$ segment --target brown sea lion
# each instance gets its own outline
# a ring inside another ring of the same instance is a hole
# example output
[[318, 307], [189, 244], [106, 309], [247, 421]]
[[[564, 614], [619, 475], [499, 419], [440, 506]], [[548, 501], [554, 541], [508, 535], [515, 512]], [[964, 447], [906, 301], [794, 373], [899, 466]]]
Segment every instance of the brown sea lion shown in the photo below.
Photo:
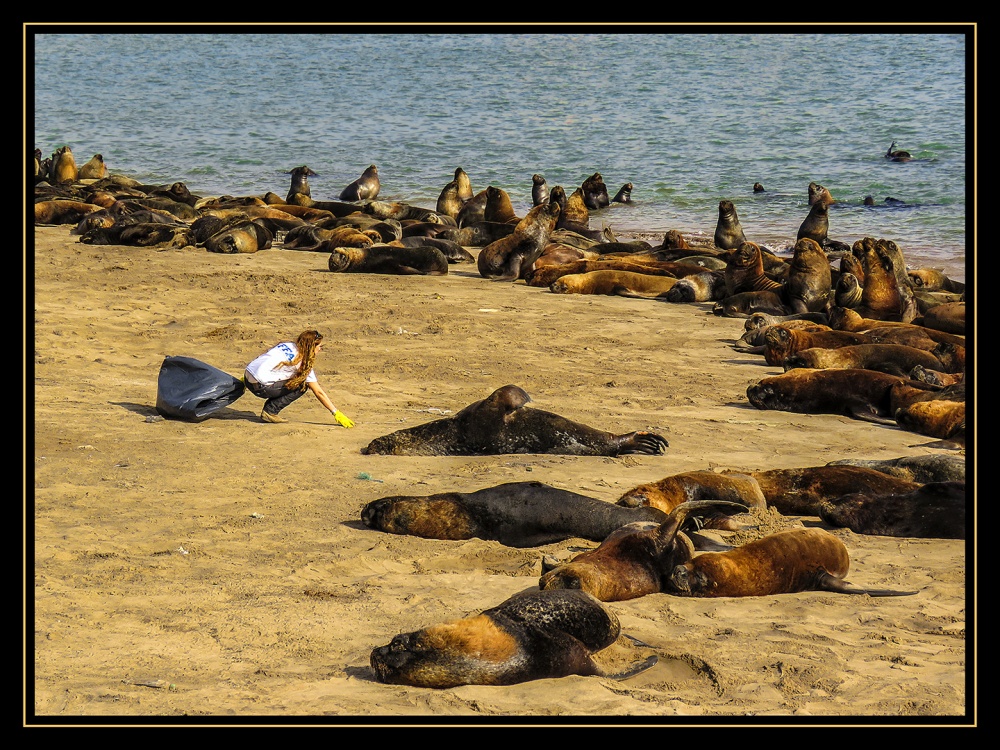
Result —
[[76, 224], [88, 214], [102, 210], [102, 206], [95, 204], [80, 201], [59, 199], [59, 200], [40, 201], [34, 203], [34, 224], [42, 225]]
[[373, 164], [366, 168], [360, 177], [344, 188], [338, 196], [338, 200], [345, 202], [374, 201], [380, 192], [380, 181], [377, 166]]
[[910, 379], [941, 386], [946, 386], [956, 384], [964, 381], [964, 373], [948, 373], [938, 370], [933, 370], [917, 366], [912, 369], [908, 375]]
[[[783, 354], [771, 354], [768, 360], [767, 341], [767, 335], [772, 326], [765, 326], [761, 328], [748, 328], [734, 347], [739, 351], [765, 356], [768, 364], [780, 365], [780, 362], [769, 361], [779, 356], [783, 358]], [[797, 330], [807, 332], [819, 332], [832, 330], [829, 326], [802, 319], [793, 319], [780, 324], [781, 328], [788, 330]]]
[[593, 654], [613, 644], [622, 632], [618, 618], [591, 595], [581, 591], [526, 591], [476, 615], [397, 635], [387, 644], [371, 651], [370, 662], [376, 681], [383, 683], [435, 688], [448, 688], [463, 685], [509, 685], [533, 680], [578, 675], [625, 679], [653, 665], [656, 660], [654, 656], [622, 673], [608, 674], [594, 661]]
[[597, 256], [596, 258], [572, 260], [567, 262], [540, 266], [538, 261], [524, 279], [529, 286], [549, 286], [558, 279], [566, 275], [579, 274], [602, 270], [618, 270], [660, 276], [671, 276], [678, 278], [703, 272], [699, 267], [671, 262], [643, 261], [637, 262], [627, 256], [621, 257], [607, 257]]
[[682, 303], [689, 302], [704, 302], [722, 299], [726, 291], [724, 275], [721, 271], [707, 271], [701, 273], [686, 276], [680, 279], [667, 294], [666, 298], [668, 302]]
[[746, 239], [734, 205], [730, 200], [721, 200], [719, 204], [719, 213], [714, 236], [714, 243], [717, 248], [724, 250], [731, 250], [739, 247]]
[[808, 202], [810, 206], [820, 202], [830, 205], [836, 202], [826, 187], [820, 184], [811, 181], [808, 186]]
[[894, 162], [906, 162], [912, 160], [912, 156], [908, 151], [895, 149], [896, 141], [892, 141], [884, 156], [887, 159]]
[[480, 221], [455, 228], [446, 227], [436, 236], [442, 239], [446, 239], [468, 247], [484, 247], [502, 238], [513, 234], [516, 228], [513, 224]]
[[719, 316], [737, 318], [747, 318], [755, 312], [763, 312], [775, 315], [784, 315], [790, 310], [785, 305], [783, 296], [777, 291], [763, 291], [740, 292], [733, 295], [727, 295], [713, 306], [713, 313]]
[[927, 454], [915, 456], [905, 456], [889, 459], [841, 459], [833, 461], [828, 465], [849, 465], [873, 469], [903, 479], [921, 484], [932, 482], [959, 481], [964, 482], [966, 474], [966, 460], [962, 457], [940, 454]]
[[79, 178], [79, 171], [77, 166], [70, 146], [66, 145], [61, 147], [54, 152], [52, 156], [52, 164], [49, 175], [49, 182], [56, 185], [77, 182]]
[[459, 214], [466, 203], [459, 196], [459, 188], [457, 180], [453, 180], [445, 185], [438, 197], [435, 209], [437, 213], [450, 216], [457, 221]]
[[717, 500], [683, 502], [674, 508], [663, 523], [637, 522], [626, 525], [613, 532], [596, 548], [582, 553], [544, 573], [539, 580], [539, 588], [544, 591], [561, 589], [582, 590], [605, 602], [628, 600], [663, 591], [663, 579], [678, 565], [690, 560], [695, 551], [693, 542], [681, 529], [690, 516], [724, 513], [739, 513], [748, 511], [745, 505]]
[[108, 176], [108, 169], [104, 161], [103, 155], [99, 153], [93, 155], [91, 159], [79, 168], [78, 175], [78, 179], [83, 180], [93, 179], [95, 180], [104, 178]]
[[832, 526], [849, 528], [856, 533], [896, 537], [966, 539], [965, 511], [967, 499], [964, 481], [928, 482], [907, 492], [893, 492], [883, 493], [867, 490], [860, 490], [820, 502], [819, 513], [821, 519]]
[[900, 297], [900, 322], [912, 322], [918, 315], [918, 305], [914, 295], [910, 280], [907, 273], [906, 264], [902, 250], [894, 241], [886, 239], [880, 239], [876, 241], [877, 246], [884, 250], [886, 254], [891, 260], [892, 270], [896, 278], [896, 282]]
[[884, 243], [871, 237], [866, 237], [855, 242], [852, 248], [852, 253], [861, 258], [864, 268], [864, 282], [861, 303], [853, 309], [862, 317], [895, 321], [901, 321], [904, 308], [904, 300], [899, 285], [892, 259], [887, 251]]
[[963, 447], [965, 446], [965, 419], [966, 409], [964, 400], [954, 401], [944, 398], [936, 398], [928, 400], [915, 402], [895, 410], [894, 418], [901, 429], [951, 442]]
[[589, 294], [612, 295], [639, 298], [651, 298], [664, 297], [677, 282], [676, 277], [621, 270], [597, 270], [584, 273], [564, 275], [550, 285], [550, 291], [561, 294]]
[[793, 256], [783, 291], [784, 298], [791, 312], [798, 313], [823, 310], [827, 305], [832, 295], [832, 271], [829, 260], [818, 243], [810, 238], [802, 238], [797, 240], [793, 250]]
[[[954, 334], [912, 323], [906, 323], [863, 317], [857, 310], [835, 307], [831, 307], [827, 312], [828, 319], [832, 328], [839, 330], [845, 330], [869, 335], [875, 341], [873, 335], [884, 336], [890, 338], [895, 335], [888, 329], [902, 329], [900, 336], [906, 336], [909, 330], [915, 338], [928, 338], [939, 343], [953, 343], [960, 346], [964, 346], [965, 338], [963, 334]], [[908, 343], [905, 341], [892, 341], [886, 340], [885, 343]]]
[[834, 349], [841, 347], [862, 344], [868, 342], [863, 334], [832, 330], [806, 330], [789, 326], [784, 323], [766, 327], [764, 334], [763, 353], [767, 365], [782, 366], [789, 357], [805, 349], [821, 348]]
[[634, 187], [633, 183], [627, 182], [620, 187], [615, 196], [611, 198], [611, 203], [621, 203], [630, 204], [632, 203], [632, 199], [631, 195]]
[[829, 204], [822, 200], [818, 200], [810, 206], [807, 216], [800, 225], [795, 239], [799, 240], [806, 238], [813, 240], [822, 248], [828, 242], [829, 220]]
[[598, 172], [596, 172], [583, 182], [581, 187], [583, 198], [587, 208], [596, 210], [610, 205], [609, 193], [605, 184], [602, 175]]
[[537, 173], [532, 175], [532, 189], [531, 193], [533, 206], [541, 205], [548, 202], [550, 195], [548, 185], [543, 175]]
[[636, 521], [663, 522], [668, 514], [653, 507], [628, 508], [535, 481], [507, 483], [467, 493], [452, 492], [423, 496], [388, 496], [368, 503], [361, 511], [361, 520], [369, 528], [390, 533], [411, 535], [425, 538], [455, 540], [477, 538], [497, 541], [505, 545], [519, 548], [539, 546], [574, 538], [601, 542], [617, 528]]
[[523, 389], [512, 384], [498, 389], [485, 399], [470, 404], [454, 415], [376, 438], [361, 450], [363, 454], [422, 455], [488, 455], [534, 453], [613, 456], [632, 453], [655, 455], [663, 454], [668, 446], [667, 440], [655, 433], [640, 431], [618, 435], [575, 422], [553, 413], [527, 407], [531, 399]]
[[291, 175], [289, 191], [286, 196], [286, 202], [290, 203], [294, 203], [294, 196], [299, 195], [311, 197], [311, 192], [307, 177], [314, 176], [319, 176], [305, 164], [291, 169], [287, 174]]
[[484, 213], [483, 220], [489, 222], [517, 224], [520, 220], [513, 208], [509, 195], [502, 189], [491, 185], [486, 188], [487, 198]]
[[965, 301], [943, 303], [927, 310], [924, 314], [922, 323], [925, 327], [948, 333], [965, 336]]
[[211, 236], [202, 243], [209, 252], [230, 254], [237, 253], [247, 254], [270, 248], [273, 242], [274, 234], [259, 220], [246, 220]]
[[[750, 475], [737, 473], [725, 473], [703, 470], [673, 474], [655, 482], [643, 483], [626, 491], [616, 502], [625, 507], [653, 507], [667, 514], [685, 502], [697, 500], [723, 500], [744, 505], [750, 508], [756, 507], [763, 508], [767, 502], [757, 482]], [[736, 531], [740, 527], [729, 517], [731, 513], [706, 512], [703, 527]]]
[[765, 274], [763, 261], [760, 247], [755, 243], [748, 241], [740, 244], [738, 248], [730, 251], [726, 254], [727, 264], [724, 273], [728, 295], [750, 291], [777, 291], [782, 288], [782, 284], [772, 279]]
[[753, 192], [758, 193], [765, 192], [764, 186], [759, 182], [755, 182], [753, 186]]
[[[426, 221], [437, 215], [432, 209], [417, 206], [401, 201], [381, 201], [371, 200], [361, 207], [362, 212], [382, 220], [393, 219], [402, 222], [408, 219], [413, 219], [419, 221]], [[356, 211], [359, 207], [354, 204], [345, 204], [351, 206]]]
[[480, 252], [477, 259], [477, 267], [482, 277], [502, 281], [515, 281], [529, 270], [536, 259], [541, 255], [558, 220], [560, 210], [557, 203], [550, 202], [530, 209], [524, 218], [515, 225], [514, 232], [485, 246]]
[[952, 279], [939, 269], [925, 268], [909, 269], [907, 273], [911, 286], [915, 289], [929, 292], [940, 291], [959, 293], [965, 293], [965, 284]]
[[863, 343], [831, 348], [818, 347], [801, 349], [785, 358], [782, 363], [786, 371], [794, 368], [837, 369], [857, 368], [878, 371], [906, 378], [915, 365], [935, 369], [943, 366], [938, 358], [926, 350], [900, 344], [883, 344]]
[[449, 264], [447, 259], [439, 249], [429, 246], [422, 246], [414, 248], [393, 246], [384, 244], [374, 244], [367, 247], [342, 247], [332, 248], [328, 263], [329, 271], [337, 273], [371, 273], [397, 275], [447, 275]]
[[851, 492], [889, 493], [908, 492], [919, 486], [918, 482], [863, 466], [828, 464], [829, 465], [784, 469], [758, 470], [747, 472], [756, 482], [769, 508], [773, 508], [783, 515], [803, 515], [818, 516], [821, 502]]
[[674, 229], [667, 231], [659, 248], [661, 251], [678, 250], [687, 251], [691, 249], [688, 243], [680, 231]]
[[751, 405], [758, 409], [787, 411], [801, 413], [824, 413], [845, 415], [856, 419], [884, 424], [894, 424], [890, 402], [890, 392], [893, 386], [902, 382], [912, 382], [905, 378], [871, 370], [857, 369], [818, 369], [796, 368], [779, 375], [767, 377], [747, 387], [747, 396]]
[[377, 242], [382, 242], [381, 237], [378, 232], [374, 232], [376, 239], [350, 224], [344, 224], [325, 229], [311, 225], [305, 225], [288, 230], [282, 248], [330, 253], [336, 247], [369, 247]]
[[829, 532], [818, 528], [793, 528], [777, 532], [725, 552], [704, 552], [677, 566], [665, 575], [666, 590], [677, 595], [701, 597], [732, 597], [761, 596], [808, 591], [826, 591], [849, 594], [867, 594], [871, 596], [894, 596], [911, 595], [918, 592], [862, 588], [845, 580], [850, 561], [848, 550], [841, 540]]
[[835, 283], [832, 304], [839, 307], [852, 308], [860, 304], [862, 300], [863, 288], [857, 276], [852, 273], [841, 273]]

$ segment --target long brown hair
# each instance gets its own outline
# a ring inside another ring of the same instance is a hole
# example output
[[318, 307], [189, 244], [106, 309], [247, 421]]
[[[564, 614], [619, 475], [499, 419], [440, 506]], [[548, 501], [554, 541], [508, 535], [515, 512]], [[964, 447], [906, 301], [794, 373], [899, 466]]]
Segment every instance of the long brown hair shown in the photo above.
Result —
[[323, 339], [323, 335], [315, 330], [306, 330], [299, 335], [295, 341], [298, 351], [296, 357], [290, 362], [285, 364], [286, 367], [297, 367], [297, 372], [286, 384], [289, 389], [296, 390], [304, 387], [306, 378], [312, 369], [316, 355], [316, 347]]

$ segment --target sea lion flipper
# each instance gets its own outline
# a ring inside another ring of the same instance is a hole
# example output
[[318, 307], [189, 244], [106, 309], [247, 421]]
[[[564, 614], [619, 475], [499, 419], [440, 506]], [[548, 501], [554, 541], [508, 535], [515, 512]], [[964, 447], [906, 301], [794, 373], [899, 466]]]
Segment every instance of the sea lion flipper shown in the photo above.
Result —
[[903, 591], [884, 589], [868, 589], [855, 585], [844, 579], [835, 577], [822, 569], [817, 576], [817, 589], [836, 593], [855, 594], [866, 594], [873, 597], [901, 596], [916, 595], [917, 591]]
[[615, 673], [606, 673], [601, 676], [617, 680], [624, 680], [635, 676], [647, 670], [655, 665], [658, 661], [658, 656], [654, 654], [644, 660], [633, 665], [624, 671]]

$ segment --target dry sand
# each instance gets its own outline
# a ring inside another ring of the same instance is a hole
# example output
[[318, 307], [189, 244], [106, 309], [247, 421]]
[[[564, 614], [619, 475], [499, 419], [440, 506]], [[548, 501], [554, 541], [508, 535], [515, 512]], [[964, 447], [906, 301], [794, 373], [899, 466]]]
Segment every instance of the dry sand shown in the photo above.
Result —
[[[233, 723], [252, 717], [372, 725], [409, 719], [416, 723], [507, 723], [523, 716], [572, 723], [575, 717], [644, 723], [718, 723], [718, 716], [787, 722], [875, 721], [965, 723], [974, 715], [966, 626], [966, 542], [955, 540], [889, 538], [833, 529], [852, 554], [851, 581], [860, 585], [917, 590], [916, 596], [884, 598], [816, 592], [736, 599], [687, 599], [662, 593], [608, 605], [645, 648], [622, 639], [599, 656], [612, 666], [656, 653], [659, 664], [629, 681], [578, 676], [499, 687], [470, 686], [442, 690], [383, 685], [374, 681], [368, 654], [402, 632], [472, 614], [537, 585], [541, 558], [597, 546], [581, 539], [522, 550], [483, 540], [429, 540], [368, 530], [359, 521], [363, 505], [385, 495], [464, 491], [528, 478], [613, 502], [630, 487], [683, 471], [708, 468], [752, 469], [815, 466], [840, 458], [884, 459], [942, 452], [922, 435], [839, 416], [759, 411], [746, 402], [746, 386], [781, 370], [730, 348], [743, 331], [743, 321], [712, 316], [711, 305], [609, 297], [556, 295], [543, 288], [484, 280], [473, 265], [453, 265], [447, 277], [330, 274], [325, 253], [273, 249], [246, 255], [79, 244], [66, 225], [35, 229], [34, 274], [34, 434], [30, 457], [34, 591], [28, 591], [26, 722], [147, 721]], [[525, 388], [537, 407], [610, 431], [655, 430], [670, 440], [665, 456], [584, 457], [533, 455], [470, 457], [365, 456], [359, 450], [376, 436], [453, 413], [509, 382]], [[156, 419], [157, 371], [168, 354], [198, 358], [237, 376], [260, 351], [313, 327], [328, 335], [316, 372], [333, 400], [358, 426], [341, 429], [309, 394], [282, 412], [289, 424], [263, 424], [258, 416], [263, 402], [249, 393], [202, 423]], [[818, 518], [771, 514], [739, 517], [758, 526], [746, 539], [785, 527], [822, 525]]]

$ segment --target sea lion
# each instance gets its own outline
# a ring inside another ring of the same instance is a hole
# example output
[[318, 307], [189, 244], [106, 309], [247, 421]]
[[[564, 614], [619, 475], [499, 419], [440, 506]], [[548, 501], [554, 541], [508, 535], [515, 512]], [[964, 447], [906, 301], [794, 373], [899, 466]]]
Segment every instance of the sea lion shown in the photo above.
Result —
[[465, 227], [485, 220], [484, 215], [487, 196], [487, 191], [484, 189], [465, 202], [456, 219], [458, 227]]
[[727, 264], [724, 273], [728, 295], [752, 291], [779, 291], [783, 285], [767, 276], [765, 273], [760, 246], [755, 243], [747, 241], [742, 243], [736, 248], [726, 254]]
[[549, 201], [549, 189], [545, 178], [540, 174], [532, 174], [532, 206], [543, 205]]
[[341, 224], [326, 229], [310, 224], [288, 230], [282, 248], [329, 253], [337, 247], [369, 247], [376, 243], [383, 241], [379, 233], [374, 230], [374, 237], [368, 233], [373, 230], [363, 231], [350, 224]]
[[589, 209], [598, 209], [606, 207], [610, 204], [609, 194], [600, 172], [596, 172], [583, 182], [581, 188], [584, 202]]
[[952, 279], [939, 269], [926, 268], [908, 269], [907, 274], [911, 286], [915, 289], [929, 292], [942, 291], [957, 293], [965, 293], [965, 284]]
[[930, 308], [923, 316], [923, 326], [940, 331], [965, 336], [965, 301], [943, 303]]
[[599, 255], [595, 258], [571, 260], [564, 263], [539, 265], [540, 261], [545, 258], [545, 253], [525, 276], [526, 283], [530, 286], [550, 287], [552, 283], [564, 276], [602, 270], [618, 270], [660, 276], [671, 276], [679, 279], [693, 274], [702, 273], [702, 269], [696, 266], [665, 261], [636, 261], [628, 257], [603, 257]]
[[621, 674], [608, 674], [593, 660], [593, 654], [613, 644], [622, 632], [618, 618], [595, 598], [583, 591], [526, 591], [476, 615], [431, 626], [409, 633], [396, 635], [389, 644], [374, 649], [369, 659], [377, 682], [421, 687], [448, 688], [463, 685], [510, 685], [532, 680], [578, 675], [623, 679], [651, 666], [657, 661], [655, 656]]
[[635, 521], [653, 521], [659, 524], [666, 519], [666, 513], [654, 507], [624, 507], [535, 481], [507, 483], [467, 493], [452, 492], [423, 496], [387, 496], [368, 503], [361, 511], [361, 519], [368, 528], [396, 534], [404, 534], [433, 539], [456, 540], [475, 538], [494, 540], [511, 547], [519, 548], [540, 546], [572, 538], [580, 538], [600, 542], [618, 528]]
[[751, 405], [758, 409], [787, 411], [801, 413], [823, 413], [845, 415], [856, 419], [884, 424], [893, 424], [890, 393], [893, 386], [902, 382], [914, 382], [907, 379], [874, 370], [854, 369], [820, 369], [794, 368], [780, 375], [767, 377], [747, 387], [747, 396]]
[[514, 281], [523, 276], [542, 253], [558, 221], [560, 210], [557, 203], [549, 203], [532, 207], [523, 219], [515, 225], [514, 232], [485, 246], [480, 252], [477, 259], [477, 267], [482, 277], [502, 281]]
[[803, 515], [818, 516], [821, 502], [850, 492], [891, 493], [909, 492], [920, 485], [915, 480], [893, 475], [866, 466], [841, 465], [835, 464], [785, 469], [755, 470], [746, 472], [756, 483], [765, 500], [767, 507], [772, 508], [784, 515]]
[[447, 275], [449, 265], [448, 261], [440, 250], [433, 246], [407, 247], [398, 247], [382, 244], [374, 244], [367, 247], [338, 247], [332, 249], [328, 262], [329, 271], [339, 273], [372, 273], [398, 275]]
[[677, 277], [622, 270], [597, 270], [584, 273], [563, 275], [549, 286], [551, 292], [562, 294], [589, 294], [612, 295], [639, 298], [651, 298], [664, 297], [678, 281]]
[[270, 248], [275, 234], [262, 224], [260, 220], [246, 220], [212, 235], [201, 244], [210, 252], [230, 254], [237, 253], [247, 254]]
[[58, 200], [39, 201], [34, 203], [34, 225], [42, 225], [77, 224], [87, 215], [102, 210], [100, 205], [73, 200], [58, 199]]
[[194, 244], [189, 226], [183, 225], [167, 224], [159, 222], [133, 223], [116, 223], [109, 227], [100, 227], [88, 230], [80, 236], [79, 242], [86, 244], [113, 245], [170, 248], [180, 248]]
[[753, 192], [758, 193], [765, 192], [764, 186], [759, 182], [755, 182], [753, 185]]
[[93, 155], [91, 159], [79, 168], [78, 175], [78, 179], [82, 180], [93, 179], [95, 180], [104, 178], [108, 176], [108, 169], [106, 165], [102, 154], [98, 153]]
[[[784, 284], [783, 295], [789, 309], [794, 313], [800, 313], [823, 310], [827, 305], [832, 295], [832, 270], [828, 259], [820, 246], [815, 240], [808, 238], [799, 238], [795, 245], [787, 279]], [[814, 205], [822, 205], [821, 201]]]
[[717, 248], [724, 250], [731, 250], [739, 247], [746, 239], [734, 205], [730, 200], [721, 200], [719, 204], [719, 214], [714, 235], [714, 243]]
[[864, 267], [864, 279], [861, 302], [854, 309], [860, 316], [884, 320], [901, 321], [904, 305], [903, 295], [900, 289], [893, 262], [887, 250], [884, 242], [871, 237], [864, 237], [853, 244], [852, 253], [861, 259]]
[[737, 318], [747, 318], [755, 312], [763, 312], [775, 315], [783, 315], [790, 311], [785, 305], [783, 295], [775, 291], [759, 291], [741, 292], [723, 297], [713, 308], [713, 313], [719, 316]]
[[611, 199], [611, 203], [623, 203], [628, 204], [632, 203], [632, 199], [631, 194], [634, 187], [632, 182], [627, 182], [621, 186], [617, 193]]
[[[431, 218], [438, 215], [434, 210], [417, 206], [401, 201], [382, 201], [370, 200], [361, 207], [362, 212], [382, 220], [394, 219], [401, 222], [410, 219], [421, 221], [434, 220]], [[344, 205], [352, 206], [354, 211], [358, 211], [358, 205], [349, 203]]]
[[711, 513], [739, 513], [748, 511], [745, 505], [717, 500], [684, 502], [675, 507], [663, 523], [637, 522], [626, 525], [611, 533], [597, 548], [586, 551], [544, 573], [539, 580], [539, 588], [544, 591], [563, 589], [584, 591], [605, 602], [628, 600], [663, 591], [663, 578], [678, 565], [690, 560], [695, 551], [694, 544], [681, 528], [689, 516]]
[[967, 500], [964, 481], [928, 482], [907, 492], [893, 492], [883, 493], [866, 490], [861, 490], [819, 502], [819, 517], [830, 526], [849, 528], [856, 533], [896, 537], [955, 539], [966, 539], [965, 511]]
[[816, 242], [821, 248], [825, 246], [828, 240], [829, 222], [829, 204], [823, 200], [818, 200], [811, 204], [807, 217], [803, 220], [798, 229], [796, 239], [808, 238]]
[[286, 196], [286, 202], [293, 203], [294, 196], [299, 195], [311, 197], [311, 192], [307, 177], [314, 176], [319, 176], [311, 169], [305, 165], [300, 165], [286, 173], [291, 175], [289, 191]]
[[484, 247], [502, 238], [513, 234], [516, 228], [513, 224], [480, 221], [455, 228], [445, 227], [436, 237], [455, 242], [459, 245], [473, 247]]
[[867, 468], [920, 484], [925, 484], [930, 482], [965, 481], [966, 471], [966, 460], [962, 457], [939, 454], [927, 454], [929, 455], [906, 456], [889, 459], [840, 459], [831, 462], [827, 465], [847, 465]]
[[942, 371], [929, 369], [918, 366], [912, 369], [908, 376], [911, 379], [931, 384], [942, 386], [946, 386], [955, 384], [964, 380], [964, 373], [946, 373]]
[[810, 182], [808, 186], [808, 202], [810, 206], [820, 202], [830, 205], [836, 202], [827, 188], [824, 186], [815, 182]]
[[863, 289], [860, 281], [856, 275], [852, 273], [841, 273], [838, 278], [834, 287], [833, 299], [832, 301], [834, 306], [852, 308], [860, 304], [862, 300]]
[[689, 251], [691, 248], [681, 232], [675, 229], [673, 229], [666, 232], [659, 248], [660, 251], [669, 251], [678, 250]]
[[723, 299], [726, 289], [724, 275], [719, 271], [707, 271], [702, 273], [686, 276], [680, 279], [667, 294], [666, 298], [668, 302], [680, 303], [689, 302], [704, 302]]
[[911, 595], [918, 592], [862, 588], [845, 580], [850, 560], [848, 550], [841, 540], [829, 532], [818, 528], [792, 528], [774, 533], [726, 552], [704, 552], [688, 561], [677, 565], [664, 577], [667, 591], [681, 596], [722, 597], [762, 596], [809, 591], [825, 591], [849, 594], [867, 594], [871, 596], [894, 596]]
[[861, 343], [832, 348], [817, 347], [802, 349], [785, 357], [782, 363], [786, 371], [795, 368], [830, 369], [842, 369], [857, 368], [877, 371], [908, 378], [908, 372], [918, 365], [936, 370], [943, 366], [938, 358], [926, 350], [900, 344], [887, 344]]
[[[722, 500], [740, 504], [750, 508], [766, 506], [766, 499], [756, 481], [750, 475], [737, 473], [721, 473], [705, 470], [673, 474], [658, 481], [640, 484], [624, 492], [615, 503], [621, 506], [633, 508], [642, 507], [653, 507], [667, 515], [684, 502], [699, 500]], [[740, 528], [725, 512], [705, 512], [703, 527], [734, 531]]]
[[388, 243], [397, 244], [404, 247], [413, 247], [430, 246], [439, 249], [450, 264], [459, 263], [474, 263], [476, 259], [472, 254], [458, 243], [438, 237], [407, 237]]
[[513, 208], [509, 195], [502, 189], [491, 185], [486, 188], [487, 198], [484, 213], [483, 220], [489, 222], [517, 224], [520, 220]]
[[965, 447], [965, 429], [966, 411], [964, 399], [960, 401], [943, 398], [936, 398], [924, 401], [919, 401], [897, 409], [894, 414], [895, 421], [901, 429], [954, 443], [960, 446]]
[[79, 171], [77, 166], [70, 146], [66, 145], [56, 150], [52, 156], [52, 164], [49, 175], [49, 182], [56, 185], [61, 184], [74, 183], [78, 181], [79, 177]]
[[380, 190], [380, 181], [377, 166], [373, 164], [363, 171], [361, 176], [342, 190], [338, 197], [340, 201], [348, 202], [373, 201], [377, 198]]
[[894, 162], [906, 162], [912, 160], [912, 156], [908, 151], [902, 150], [895, 150], [896, 141], [892, 141], [884, 156], [887, 159]]
[[833, 330], [807, 330], [791, 327], [785, 324], [768, 326], [764, 332], [763, 354], [767, 364], [773, 366], [783, 366], [787, 358], [803, 350], [818, 348], [830, 349], [867, 343], [867, 340], [863, 334]]
[[899, 321], [904, 322], [911, 322], [918, 316], [918, 305], [907, 273], [906, 264], [902, 251], [896, 243], [887, 239], [880, 239], [875, 242], [877, 247], [882, 249], [890, 259], [892, 271], [895, 276], [900, 298], [900, 314]]
[[361, 454], [426, 455], [485, 455], [539, 453], [570, 455], [615, 456], [631, 453], [661, 455], [669, 445], [664, 438], [654, 433], [639, 431], [618, 435], [575, 422], [553, 413], [524, 406], [532, 399], [522, 388], [506, 384], [484, 399], [470, 404], [454, 415], [376, 438], [361, 450]]
[[460, 213], [465, 204], [459, 196], [459, 188], [457, 180], [452, 180], [444, 186], [437, 200], [435, 209], [437, 213], [449, 216], [457, 220]]
[[[770, 356], [768, 350], [767, 334], [773, 326], [767, 326], [760, 328], [751, 328], [747, 330], [733, 347], [737, 351], [765, 356], [766, 364], [780, 365], [782, 361], [773, 361], [780, 357], [783, 361], [784, 354], [771, 352]], [[819, 332], [832, 330], [829, 326], [802, 319], [798, 320], [790, 320], [779, 325], [788, 331], [794, 330], [806, 332]]]

